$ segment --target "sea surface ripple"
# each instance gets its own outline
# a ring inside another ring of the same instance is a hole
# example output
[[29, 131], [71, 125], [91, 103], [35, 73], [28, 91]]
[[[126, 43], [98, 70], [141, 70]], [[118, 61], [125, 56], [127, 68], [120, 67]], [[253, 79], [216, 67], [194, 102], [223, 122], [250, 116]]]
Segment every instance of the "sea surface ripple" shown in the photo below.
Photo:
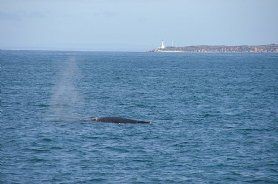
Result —
[[[0, 51], [1, 102], [0, 155], [0, 183], [204, 183], [278, 183], [278, 54], [195, 54], [173, 53], [136, 53], [114, 52], [61, 52], [39, 51]], [[126, 125], [94, 123], [87, 121], [92, 116], [119, 116], [152, 121], [151, 125]]]

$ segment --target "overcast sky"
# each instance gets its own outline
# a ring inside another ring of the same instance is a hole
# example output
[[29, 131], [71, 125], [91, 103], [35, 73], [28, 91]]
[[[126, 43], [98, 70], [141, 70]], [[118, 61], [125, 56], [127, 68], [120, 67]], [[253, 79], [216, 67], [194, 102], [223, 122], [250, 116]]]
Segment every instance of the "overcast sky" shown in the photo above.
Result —
[[211, 45], [220, 44], [232, 45], [245, 44], [257, 44], [278, 43], [278, 0], [0, 0], [0, 49], [39, 49], [62, 50], [90, 50], [133, 51], [142, 51], [151, 49], [160, 45], [162, 39], [169, 45], [173, 40], [177, 46], [207, 44]]

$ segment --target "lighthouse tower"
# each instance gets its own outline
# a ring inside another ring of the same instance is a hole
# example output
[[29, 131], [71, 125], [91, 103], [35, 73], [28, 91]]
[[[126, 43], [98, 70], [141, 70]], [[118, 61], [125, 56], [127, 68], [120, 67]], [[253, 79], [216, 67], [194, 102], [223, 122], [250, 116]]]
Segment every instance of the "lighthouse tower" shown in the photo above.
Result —
[[160, 49], [165, 49], [164, 41], [162, 41], [161, 44]]

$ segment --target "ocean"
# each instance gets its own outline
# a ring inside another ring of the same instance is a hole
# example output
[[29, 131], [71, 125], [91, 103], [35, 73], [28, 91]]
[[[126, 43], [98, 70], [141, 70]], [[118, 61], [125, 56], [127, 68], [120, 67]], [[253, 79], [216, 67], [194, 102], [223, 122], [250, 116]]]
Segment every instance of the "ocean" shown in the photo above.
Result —
[[[235, 54], [212, 54], [125, 52], [88, 52], [32, 51], [2, 51], [0, 53], [1, 100], [0, 137], [0, 183], [278, 183], [278, 54]], [[89, 121], [90, 117], [101, 117], [104, 116], [116, 116], [151, 121], [151, 124], [128, 124], [94, 123]]]

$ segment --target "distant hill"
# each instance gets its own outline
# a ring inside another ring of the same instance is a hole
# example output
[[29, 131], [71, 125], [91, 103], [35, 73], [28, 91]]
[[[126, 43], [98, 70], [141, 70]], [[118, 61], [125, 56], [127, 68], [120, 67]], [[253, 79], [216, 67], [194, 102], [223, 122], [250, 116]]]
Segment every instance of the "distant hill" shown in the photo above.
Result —
[[180, 47], [170, 47], [166, 46], [165, 48], [158, 48], [150, 51], [153, 52], [181, 52], [200, 53], [278, 53], [278, 44], [268, 44], [266, 45], [251, 45], [253, 46], [248, 45], [232, 46], [218, 45], [214, 46], [206, 45], [190, 46]]

